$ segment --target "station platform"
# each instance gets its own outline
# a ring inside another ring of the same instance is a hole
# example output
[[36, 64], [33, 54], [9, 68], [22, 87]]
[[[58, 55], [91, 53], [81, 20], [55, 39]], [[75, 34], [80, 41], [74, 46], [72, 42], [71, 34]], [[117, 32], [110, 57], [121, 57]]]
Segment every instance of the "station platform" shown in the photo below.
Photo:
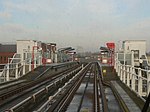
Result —
[[[102, 65], [103, 80], [117, 91], [117, 95], [118, 94], [120, 99], [122, 100], [125, 105], [124, 106], [128, 108], [126, 109], [130, 112], [141, 112], [142, 108], [143, 108], [145, 103], [137, 94], [132, 91], [123, 83], [122, 83], [117, 75], [117, 73], [116, 73], [114, 68], [112, 66], [108, 66]], [[148, 112], [150, 111], [150, 110], [149, 108]]]
[[139, 108], [129, 96], [125, 91], [122, 87], [121, 89], [121, 86], [115, 81], [111, 81], [111, 83], [115, 88], [119, 94], [122, 100], [123, 100], [127, 107], [130, 112], [141, 112], [140, 108]]

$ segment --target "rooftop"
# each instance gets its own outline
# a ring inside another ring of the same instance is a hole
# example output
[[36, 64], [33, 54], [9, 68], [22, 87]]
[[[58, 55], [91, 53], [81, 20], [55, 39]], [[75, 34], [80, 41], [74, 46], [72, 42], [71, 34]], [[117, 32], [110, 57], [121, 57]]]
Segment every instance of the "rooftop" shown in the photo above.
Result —
[[146, 40], [125, 40], [122, 42], [146, 42]]
[[17, 49], [15, 44], [4, 44], [6, 45], [0, 44], [0, 52], [9, 52], [16, 53], [16, 49]]

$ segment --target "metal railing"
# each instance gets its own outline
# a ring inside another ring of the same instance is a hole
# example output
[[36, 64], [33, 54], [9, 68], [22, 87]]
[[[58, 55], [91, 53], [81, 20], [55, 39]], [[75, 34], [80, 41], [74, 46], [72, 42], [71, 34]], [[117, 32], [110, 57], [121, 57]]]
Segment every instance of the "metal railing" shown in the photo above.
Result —
[[129, 65], [121, 64], [116, 58], [115, 64], [115, 68], [118, 75], [118, 76], [123, 83], [125, 84], [133, 91], [141, 97], [144, 96], [148, 96], [148, 95], [150, 91], [150, 70], [148, 70], [132, 66], [133, 65]]
[[40, 65], [42, 64], [42, 56], [40, 55], [36, 55], [36, 56], [33, 60], [32, 57], [28, 58], [24, 59], [26, 60], [21, 61], [21, 58], [16, 55], [18, 54], [15, 54], [11, 59], [10, 63], [8, 63], [5, 65], [0, 77], [0, 83], [3, 82], [9, 81], [14, 79], [18, 79], [20, 77], [24, 75], [28, 72], [31, 71], [32, 65], [34, 65], [34, 69], [35, 68]]

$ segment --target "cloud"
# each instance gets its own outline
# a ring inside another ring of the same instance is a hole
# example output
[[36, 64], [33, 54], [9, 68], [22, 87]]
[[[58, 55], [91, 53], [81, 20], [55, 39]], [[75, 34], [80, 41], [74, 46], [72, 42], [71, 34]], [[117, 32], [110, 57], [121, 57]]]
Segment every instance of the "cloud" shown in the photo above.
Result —
[[22, 11], [31, 12], [35, 12], [39, 9], [37, 8], [39, 7], [33, 6], [35, 4], [30, 4], [22, 2], [18, 3], [13, 2], [9, 1], [6, 1], [2, 4], [4, 5], [6, 10], [11, 10]]
[[114, 12], [116, 9], [115, 1], [113, 0], [88, 0], [87, 3], [87, 8], [90, 12], [100, 14], [107, 14], [105, 15], [110, 14], [114, 13]]
[[0, 18], [5, 19], [9, 19], [13, 16], [8, 12], [0, 12]]
[[136, 9], [145, 1], [141, 0], [135, 0], [137, 1], [131, 0], [122, 0], [122, 4], [127, 5], [125, 6], [129, 9]]
[[[59, 36], [54, 33], [49, 32], [49, 30], [36, 29], [27, 27], [23, 25], [14, 23], [6, 23], [2, 25], [0, 25], [0, 38], [1, 42], [8, 42], [12, 41], [14, 42], [19, 39], [24, 39], [35, 40], [39, 40], [45, 42], [55, 42], [56, 38], [58, 39], [59, 37], [59, 40], [61, 36], [59, 33]], [[63, 41], [59, 41], [57, 42], [61, 42]]]
[[[142, 38], [148, 40], [150, 36], [149, 30], [150, 28], [150, 23], [149, 14], [143, 10], [144, 5], [142, 4], [142, 0], [82, 0], [24, 0], [20, 1], [16, 0], [7, 0], [3, 2], [4, 10], [3, 12], [0, 12], [0, 18], [10, 18], [10, 21], [5, 21], [0, 27], [0, 37], [1, 41], [5, 36], [8, 41], [19, 39], [31, 39], [57, 42], [57, 44], [62, 46], [69, 45], [75, 46], [82, 45], [88, 50], [92, 49], [98, 49], [100, 45], [108, 41], [115, 41], [129, 39], [138, 39]], [[145, 13], [147, 16], [147, 20], [142, 18], [146, 18], [141, 15]]]
[[[55, 0], [41, 0], [43, 1], [39, 0], [23, 0], [22, 2], [8, 1], [4, 1], [3, 4], [5, 7], [5, 9], [9, 10], [24, 12], [30, 13], [34, 13], [47, 12], [52, 11], [51, 9], [55, 7], [56, 6], [57, 5], [52, 2]], [[56, 5], [54, 6], [52, 5]]]
[[116, 30], [116, 34], [122, 35], [122, 37], [137, 39], [137, 38], [140, 39], [147, 39], [148, 40], [150, 36], [150, 31], [149, 33], [150, 25], [150, 18], [145, 18], [147, 19], [140, 20], [127, 26], [123, 28], [118, 30], [117, 32]]
[[10, 23], [7, 23], [0, 26], [0, 40], [3, 41], [7, 41], [8, 42], [13, 41], [13, 42], [17, 40], [18, 39], [30, 39], [34, 37], [36, 33], [37, 32], [31, 29], [25, 28], [23, 25]]
[[109, 32], [112, 39], [115, 39], [113, 40], [117, 43], [118, 41], [129, 40], [146, 40], [147, 42], [147, 51], [149, 51], [150, 45], [150, 31], [149, 33], [150, 25], [150, 18], [146, 18], [146, 19], [135, 21], [137, 22], [132, 23], [129, 25], [123, 27], [119, 29], [116, 28], [112, 30], [109, 31], [111, 32]]
[[10, 32], [17, 33], [21, 33], [25, 30], [23, 26], [18, 24], [7, 23], [5, 24], [0, 26], [0, 31], [7, 32], [5, 31]]

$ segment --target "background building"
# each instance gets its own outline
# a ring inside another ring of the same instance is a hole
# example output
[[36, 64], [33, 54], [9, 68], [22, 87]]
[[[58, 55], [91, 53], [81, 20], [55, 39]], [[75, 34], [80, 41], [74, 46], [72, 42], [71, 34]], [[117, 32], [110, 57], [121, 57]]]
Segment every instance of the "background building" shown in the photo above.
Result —
[[32, 54], [32, 53], [34, 49], [34, 53], [35, 53], [38, 51], [36, 50], [41, 48], [41, 41], [31, 40], [17, 40], [17, 54], [20, 54], [21, 61], [25, 60], [26, 58], [30, 58]]
[[4, 64], [8, 63], [8, 58], [12, 58], [13, 56], [16, 52], [16, 45], [12, 45], [8, 44], [9, 45], [5, 44], [7, 45], [0, 44], [0, 64]]
[[8, 61], [11, 61], [8, 59], [13, 57], [13, 56], [16, 52], [16, 45], [14, 44], [0, 44], [0, 69], [3, 69], [4, 65], [8, 63]]
[[140, 64], [139, 60], [143, 60], [142, 65], [144, 69], [146, 66], [150, 66], [148, 64], [148, 62], [146, 54], [146, 41], [144, 40], [125, 40], [125, 42], [124, 40], [122, 44], [122, 48], [119, 52], [118, 50], [118, 58], [122, 64], [136, 66], [140, 66]]
[[144, 40], [127, 40], [123, 41], [123, 45], [122, 43], [123, 46], [122, 47], [125, 52], [131, 51], [135, 52], [133, 53], [136, 54], [137, 57], [135, 58], [138, 58], [143, 57], [141, 56], [146, 54], [146, 41]]

